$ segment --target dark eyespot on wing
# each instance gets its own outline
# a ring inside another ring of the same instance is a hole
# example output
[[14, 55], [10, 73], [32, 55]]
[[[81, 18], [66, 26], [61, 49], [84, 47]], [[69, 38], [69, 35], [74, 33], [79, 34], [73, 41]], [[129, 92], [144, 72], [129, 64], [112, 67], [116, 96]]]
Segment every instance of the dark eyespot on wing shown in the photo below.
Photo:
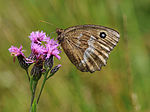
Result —
[[104, 39], [106, 37], [106, 33], [104, 32], [100, 32], [100, 35], [99, 36]]

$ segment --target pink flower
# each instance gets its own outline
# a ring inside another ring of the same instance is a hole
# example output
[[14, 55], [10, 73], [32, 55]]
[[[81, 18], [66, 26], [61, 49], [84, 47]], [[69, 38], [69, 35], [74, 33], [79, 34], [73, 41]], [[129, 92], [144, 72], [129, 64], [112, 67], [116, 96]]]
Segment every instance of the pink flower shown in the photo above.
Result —
[[24, 54], [22, 52], [25, 50], [22, 50], [22, 46], [21, 44], [20, 48], [19, 48], [12, 46], [8, 49], [11, 54], [11, 55], [15, 56], [19, 56], [20, 55], [24, 56]]
[[37, 31], [35, 32], [30, 33], [30, 36], [29, 37], [33, 44], [34, 43], [41, 44], [41, 41], [46, 41], [47, 39], [45, 32], [44, 34], [43, 31], [39, 32], [40, 31]]
[[[52, 69], [54, 63], [53, 60], [54, 56], [58, 59], [60, 60], [61, 57], [59, 55], [60, 51], [58, 49], [59, 44], [53, 39], [49, 39], [51, 38], [45, 35], [47, 34], [42, 31], [41, 32], [37, 31], [36, 32], [32, 32], [29, 37], [31, 41], [31, 52], [27, 59], [23, 53], [22, 46], [21, 44], [20, 48], [19, 48], [12, 46], [8, 49], [12, 56], [13, 54], [14, 58], [14, 62], [16, 57], [17, 57], [19, 63], [22, 68], [26, 70], [28, 76], [29, 82], [31, 78], [31, 77], [29, 76], [33, 76], [33, 80], [34, 80], [38, 81], [44, 72], [44, 74], [48, 74], [49, 70], [50, 71], [50, 75], [47, 77], [49, 78], [55, 74], [59, 69], [61, 66], [60, 64], [56, 66]], [[28, 69], [32, 63], [33, 64], [34, 64], [32, 69], [31, 70], [30, 75], [28, 73]]]
[[47, 58], [48, 58], [52, 55], [56, 57], [56, 58], [60, 60], [61, 57], [58, 55], [60, 52], [57, 47], [60, 45], [57, 43], [58, 42], [53, 39], [52, 39], [48, 41], [46, 45], [47, 55], [46, 59]]
[[59, 64], [56, 66], [60, 68], [61, 66], [61, 64]]
[[46, 50], [44, 46], [36, 44], [37, 43], [31, 43], [31, 50], [33, 55], [37, 58], [41, 57], [39, 56], [44, 56], [46, 54]]
[[37, 31], [35, 32], [30, 33], [29, 39], [30, 37], [31, 41], [31, 53], [29, 57], [27, 59], [22, 52], [23, 50], [22, 51], [22, 46], [19, 47], [21, 48], [14, 47], [13, 45], [10, 49], [9, 47], [9, 51], [10, 51], [12, 55], [16, 56], [21, 55], [26, 59], [27, 63], [32, 63], [38, 60], [38, 59], [42, 59], [44, 62], [46, 58], [47, 59], [51, 57], [49, 56], [54, 56], [58, 59], [60, 60], [61, 57], [59, 55], [60, 51], [58, 49], [59, 44], [53, 39], [49, 39], [51, 38], [45, 35], [47, 34], [42, 31], [41, 32]]

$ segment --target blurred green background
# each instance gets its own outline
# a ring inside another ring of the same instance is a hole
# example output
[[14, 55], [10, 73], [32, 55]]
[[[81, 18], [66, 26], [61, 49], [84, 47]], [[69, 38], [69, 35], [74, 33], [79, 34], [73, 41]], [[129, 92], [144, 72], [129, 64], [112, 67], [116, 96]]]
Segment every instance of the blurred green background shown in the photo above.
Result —
[[[121, 36], [119, 43], [111, 53], [106, 67], [104, 67], [100, 72], [96, 72], [92, 74], [88, 73], [83, 73], [77, 70], [74, 65], [72, 65], [63, 51], [61, 54], [61, 61], [55, 61], [55, 64], [62, 64], [61, 69], [52, 78], [48, 80], [45, 87], [38, 106], [38, 112], [150, 112], [150, 0], [42, 0], [0, 0], [0, 74], [0, 112], [28, 112], [30, 105], [30, 97], [31, 95], [28, 81], [24, 70], [20, 68], [18, 62], [13, 63], [13, 59], [7, 49], [12, 45], [19, 46], [22, 44], [24, 49], [26, 49], [26, 56], [30, 55], [30, 41], [28, 37], [31, 31], [42, 30], [50, 35], [51, 32], [55, 32], [56, 27], [40, 22], [40, 20], [44, 20], [56, 25], [60, 28], [65, 28], [76, 25], [93, 24], [101, 25], [113, 28], [119, 31]], [[52, 37], [56, 38], [56, 34], [52, 34]]]

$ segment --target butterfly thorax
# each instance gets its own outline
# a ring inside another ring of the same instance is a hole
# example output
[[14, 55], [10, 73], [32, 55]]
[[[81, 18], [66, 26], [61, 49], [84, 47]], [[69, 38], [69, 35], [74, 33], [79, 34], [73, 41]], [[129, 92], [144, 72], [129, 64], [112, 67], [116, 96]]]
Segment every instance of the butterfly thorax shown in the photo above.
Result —
[[62, 41], [64, 36], [61, 35], [65, 32], [63, 31], [65, 30], [58, 28], [57, 27], [56, 32], [58, 35], [57, 39], [59, 42], [60, 44], [61, 42]]

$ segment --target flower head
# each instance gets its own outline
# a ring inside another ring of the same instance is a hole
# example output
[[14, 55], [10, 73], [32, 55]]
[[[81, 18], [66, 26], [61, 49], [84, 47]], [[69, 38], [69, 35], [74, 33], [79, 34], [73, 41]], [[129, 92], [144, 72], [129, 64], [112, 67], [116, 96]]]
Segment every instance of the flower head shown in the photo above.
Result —
[[[18, 60], [21, 67], [26, 70], [26, 68], [27, 70], [30, 65], [28, 62], [27, 58], [26, 58], [22, 52], [23, 51], [25, 50], [22, 50], [22, 46], [21, 44], [20, 48], [19, 48], [12, 46], [8, 49], [11, 53], [11, 55], [16, 56]], [[14, 63], [15, 61], [15, 56], [14, 58]]]
[[8, 49], [11, 54], [11, 55], [15, 56], [19, 56], [20, 55], [24, 56], [23, 51], [25, 50], [22, 50], [22, 46], [21, 44], [20, 48], [19, 48], [12, 46]]
[[47, 39], [45, 32], [44, 34], [43, 31], [39, 32], [40, 31], [37, 31], [35, 32], [30, 33], [30, 36], [29, 37], [33, 44], [34, 43], [41, 44], [41, 41], [46, 41]]
[[32, 55], [36, 57], [36, 59], [40, 57], [40, 56], [44, 56], [46, 54], [46, 50], [44, 46], [36, 44], [37, 43], [31, 43], [31, 47]]
[[46, 58], [48, 58], [52, 55], [56, 57], [56, 58], [60, 60], [60, 56], [58, 55], [60, 52], [57, 47], [60, 45], [57, 43], [58, 42], [53, 39], [52, 39], [48, 41], [46, 45], [47, 54]]
[[[17, 58], [21, 67], [26, 70], [28, 70], [28, 69], [31, 64], [35, 64], [34, 65], [31, 71], [31, 75], [35, 76], [34, 77], [34, 80], [39, 80], [42, 74], [42, 72], [44, 69], [47, 70], [51, 70], [51, 69], [53, 66], [53, 58], [54, 56], [58, 59], [60, 60], [60, 56], [59, 55], [60, 51], [58, 49], [59, 44], [53, 39], [49, 39], [51, 38], [45, 35], [47, 34], [42, 31], [41, 32], [37, 31], [36, 32], [32, 32], [29, 37], [31, 41], [31, 53], [29, 57], [27, 59], [22, 52], [22, 46], [19, 48], [12, 46], [8, 49], [10, 51], [11, 55], [17, 56]], [[60, 65], [59, 65], [53, 68], [55, 68], [52, 73], [54, 74], [60, 67]], [[30, 76], [29, 79], [30, 81]], [[15, 57], [14, 58], [15, 60]]]

